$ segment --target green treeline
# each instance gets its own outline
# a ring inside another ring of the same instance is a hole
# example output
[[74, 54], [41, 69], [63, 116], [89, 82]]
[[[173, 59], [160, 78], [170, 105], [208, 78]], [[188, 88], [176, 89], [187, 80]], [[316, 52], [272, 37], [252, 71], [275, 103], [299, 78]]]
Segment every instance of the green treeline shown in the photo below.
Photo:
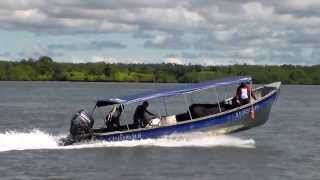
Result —
[[168, 64], [108, 64], [103, 62], [91, 63], [60, 63], [54, 62], [50, 57], [44, 56], [37, 60], [31, 59], [18, 62], [0, 61], [0, 80], [31, 81], [105, 81], [128, 82], [177, 82], [181, 83], [192, 82], [199, 82], [214, 79], [221, 77], [237, 75], [248, 75], [253, 77], [255, 83], [266, 83], [276, 81], [281, 81], [286, 84], [320, 84], [320, 65], [310, 66], [280, 65], [282, 66], [246, 65], [216, 66], [186, 65]]

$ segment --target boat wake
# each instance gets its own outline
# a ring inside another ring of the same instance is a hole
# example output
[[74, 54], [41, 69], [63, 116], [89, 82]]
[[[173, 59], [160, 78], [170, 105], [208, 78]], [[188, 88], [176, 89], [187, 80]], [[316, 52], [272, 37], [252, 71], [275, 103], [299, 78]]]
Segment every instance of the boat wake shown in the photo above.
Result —
[[0, 133], [0, 152], [16, 150], [24, 150], [47, 149], [80, 149], [84, 148], [115, 147], [132, 147], [143, 146], [150, 147], [154, 146], [163, 147], [177, 147], [175, 148], [184, 147], [226, 147], [249, 148], [255, 148], [255, 141], [252, 139], [245, 139], [233, 136], [227, 135], [216, 135], [208, 133], [199, 133], [180, 134], [172, 135], [165, 137], [157, 139], [151, 139], [131, 141], [111, 142], [102, 142], [97, 141], [84, 144], [78, 144], [70, 146], [58, 146], [58, 139], [66, 135], [61, 135], [55, 136], [40, 130], [36, 129], [26, 132], [8, 131], [4, 133]]

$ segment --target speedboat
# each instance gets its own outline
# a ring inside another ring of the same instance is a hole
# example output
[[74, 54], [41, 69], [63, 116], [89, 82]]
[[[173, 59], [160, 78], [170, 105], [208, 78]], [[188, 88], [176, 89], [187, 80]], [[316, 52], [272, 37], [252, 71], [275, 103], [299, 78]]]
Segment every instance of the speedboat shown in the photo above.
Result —
[[[244, 83], [250, 83], [252, 88], [252, 78], [248, 76], [234, 76], [200, 83], [180, 85], [164, 89], [153, 90], [139, 94], [126, 96], [118, 98], [114, 98], [97, 100], [92, 111], [82, 110], [78, 111], [73, 117], [71, 121], [70, 133], [67, 137], [60, 139], [59, 144], [64, 146], [91, 141], [125, 141], [157, 138], [178, 133], [186, 133], [198, 131], [208, 131], [217, 134], [227, 134], [245, 130], [262, 125], [268, 120], [272, 105], [276, 100], [280, 92], [281, 82], [276, 82], [269, 84], [263, 85], [252, 90], [252, 93], [257, 97], [255, 100], [251, 99], [249, 103], [241, 105], [234, 105], [233, 96], [220, 100], [217, 92], [217, 88], [229, 86], [235, 86]], [[152, 118], [146, 126], [136, 126], [131, 117], [127, 115], [120, 118], [126, 119], [115, 128], [109, 127], [94, 128], [94, 114], [99, 108], [118, 107], [111, 110], [115, 112], [117, 108], [121, 110], [117, 114], [122, 116], [128, 106], [138, 103], [153, 100], [160, 100], [156, 102], [163, 102], [165, 113]], [[213, 95], [218, 98], [216, 102], [208, 103], [193, 103], [188, 102], [188, 97], [196, 93], [201, 93], [210, 89]], [[185, 102], [179, 105], [184, 108], [184, 112], [173, 114], [169, 114], [167, 110], [171, 105], [166, 103], [166, 99], [174, 96], [181, 97]]]

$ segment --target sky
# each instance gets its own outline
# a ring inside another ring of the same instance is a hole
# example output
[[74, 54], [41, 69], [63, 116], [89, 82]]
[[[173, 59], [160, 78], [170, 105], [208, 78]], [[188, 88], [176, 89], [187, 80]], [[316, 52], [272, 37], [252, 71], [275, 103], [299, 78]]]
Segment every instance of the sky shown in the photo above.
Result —
[[0, 0], [0, 59], [13, 61], [44, 56], [49, 56], [59, 62], [98, 62], [102, 61], [110, 63], [165, 63], [215, 65], [247, 64], [274, 65], [288, 64], [303, 65], [309, 65], [320, 64], [320, 0], [262, 0], [258, 1], [244, 0], [120, 0], [113, 1], [102, 0]]

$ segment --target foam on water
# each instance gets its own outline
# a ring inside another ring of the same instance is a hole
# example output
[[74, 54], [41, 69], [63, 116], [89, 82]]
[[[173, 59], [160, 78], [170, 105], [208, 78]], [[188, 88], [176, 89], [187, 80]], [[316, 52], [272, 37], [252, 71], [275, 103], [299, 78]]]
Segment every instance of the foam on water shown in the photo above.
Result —
[[80, 144], [69, 146], [62, 147], [58, 145], [58, 139], [66, 135], [54, 136], [40, 130], [35, 129], [27, 132], [8, 131], [4, 133], [0, 133], [0, 152], [6, 151], [17, 150], [47, 149], [79, 149], [83, 148], [120, 147], [152, 146], [167, 147], [216, 147], [223, 146], [227, 147], [250, 148], [255, 148], [255, 141], [252, 139], [243, 139], [238, 137], [227, 135], [216, 135], [208, 133], [199, 133], [180, 134], [172, 135], [165, 137], [157, 139], [151, 139], [131, 141], [111, 142], [92, 142], [84, 144]]
[[49, 134], [39, 130], [36, 129], [26, 132], [8, 131], [4, 133], [0, 133], [0, 151], [20, 150], [35, 149], [47, 149], [56, 148], [58, 145], [55, 137], [50, 135]]

